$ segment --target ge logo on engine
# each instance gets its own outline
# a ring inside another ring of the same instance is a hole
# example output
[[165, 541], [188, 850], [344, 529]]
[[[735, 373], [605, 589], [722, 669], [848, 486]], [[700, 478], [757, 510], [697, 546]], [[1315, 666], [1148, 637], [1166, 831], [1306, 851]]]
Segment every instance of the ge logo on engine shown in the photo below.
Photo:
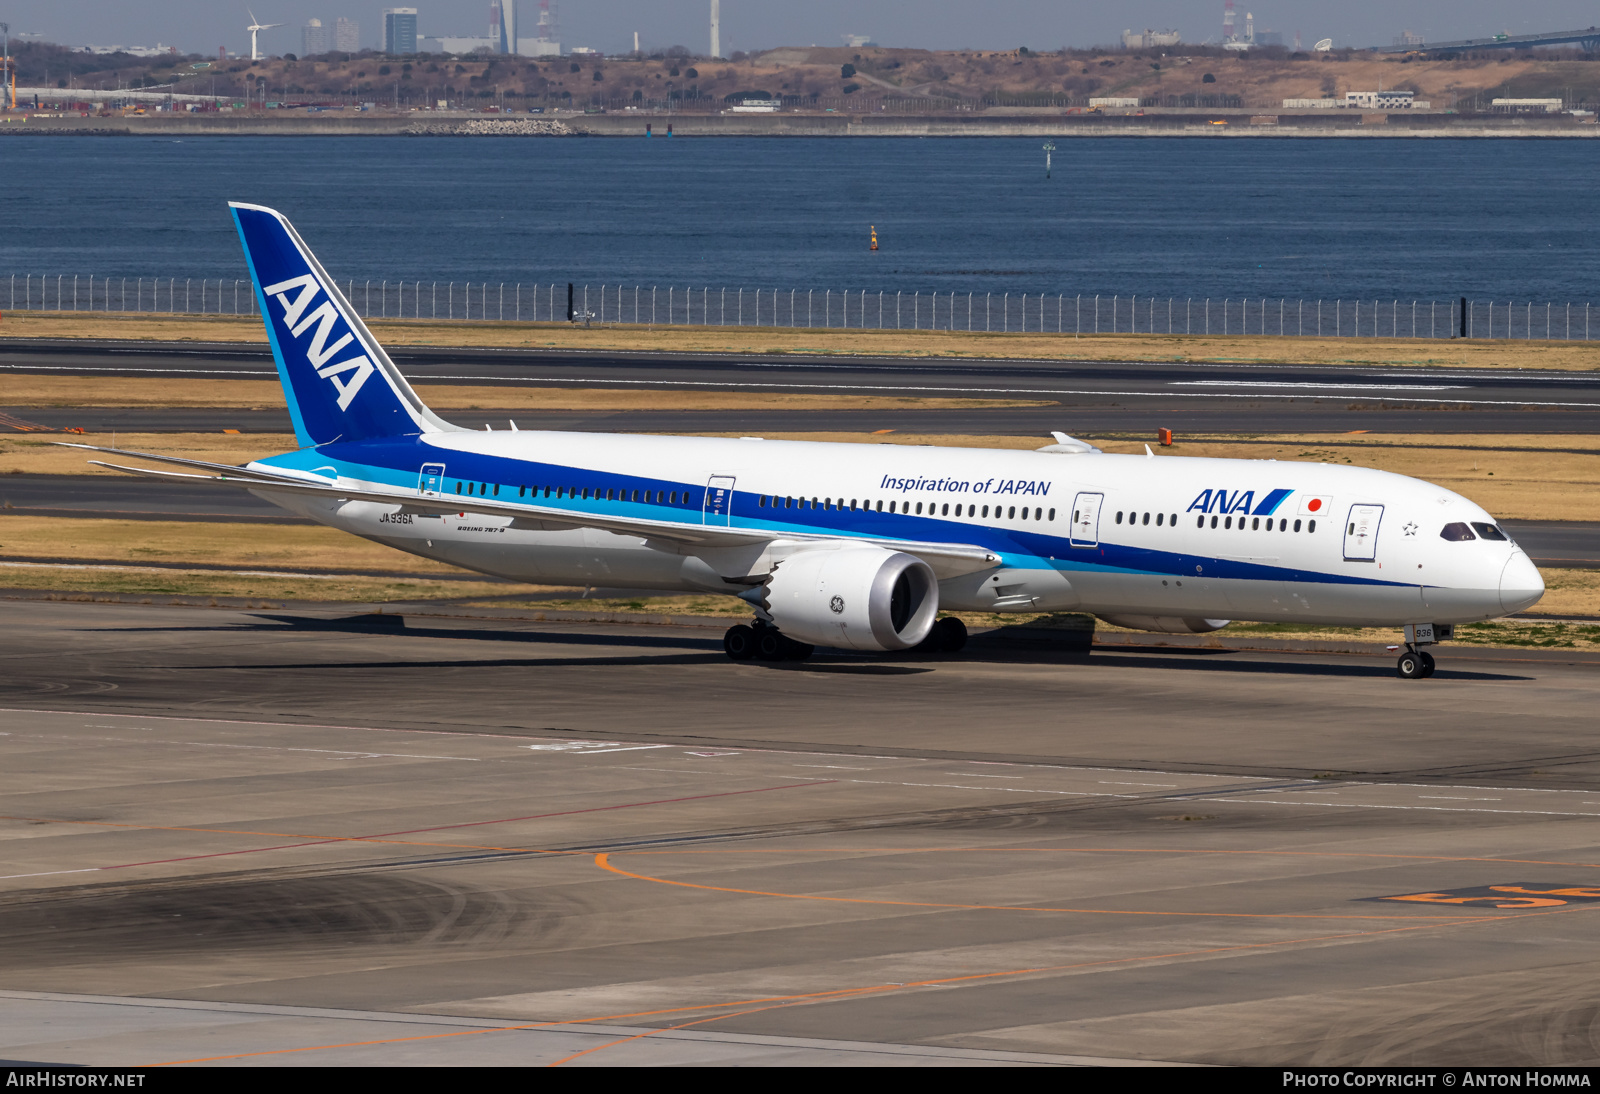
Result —
[[836, 614], [842, 614], [845, 607], [845, 603], [842, 597], [836, 595], [831, 598], [829, 605], [831, 611]]

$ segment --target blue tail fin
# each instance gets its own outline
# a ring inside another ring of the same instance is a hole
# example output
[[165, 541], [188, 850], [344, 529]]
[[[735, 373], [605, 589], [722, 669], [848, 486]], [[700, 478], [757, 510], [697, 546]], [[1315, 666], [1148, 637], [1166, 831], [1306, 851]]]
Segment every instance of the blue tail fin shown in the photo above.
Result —
[[271, 208], [230, 202], [299, 442], [303, 446], [453, 430], [420, 401], [287, 219]]

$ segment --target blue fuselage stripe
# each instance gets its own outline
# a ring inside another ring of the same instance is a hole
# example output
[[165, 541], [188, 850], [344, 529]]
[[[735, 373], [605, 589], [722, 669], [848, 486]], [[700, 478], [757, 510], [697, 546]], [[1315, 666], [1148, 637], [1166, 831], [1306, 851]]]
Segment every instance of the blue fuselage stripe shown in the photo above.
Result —
[[[504, 504], [702, 525], [705, 485], [466, 451], [443, 451], [414, 436], [329, 445], [269, 459], [261, 463], [309, 470], [334, 466], [341, 476], [411, 491], [419, 489], [419, 470], [424, 463], [444, 463], [447, 469], [438, 493], [444, 497], [485, 497]], [[1166, 575], [1226, 579], [1396, 587], [1403, 583], [1100, 541], [1089, 546], [1072, 546], [1068, 537], [1025, 528], [1001, 528], [934, 516], [821, 506], [797, 497], [794, 508], [778, 509], [755, 493], [735, 490], [729, 504], [729, 526], [774, 533], [816, 533], [935, 543], [968, 543], [1001, 554], [1007, 567]], [[676, 504], [623, 500], [635, 490], [676, 494]], [[545, 489], [562, 492], [566, 497], [543, 496]], [[517, 496], [520, 486], [528, 486], [533, 493]], [[608, 501], [607, 490], [618, 494]]]

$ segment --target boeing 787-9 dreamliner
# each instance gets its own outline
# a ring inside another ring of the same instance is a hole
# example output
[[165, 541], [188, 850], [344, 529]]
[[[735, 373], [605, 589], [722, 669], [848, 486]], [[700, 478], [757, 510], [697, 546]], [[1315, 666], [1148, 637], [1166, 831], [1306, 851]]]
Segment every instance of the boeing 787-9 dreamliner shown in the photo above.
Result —
[[725, 593], [749, 603], [754, 619], [726, 632], [725, 650], [735, 660], [802, 658], [816, 645], [863, 651], [961, 648], [966, 630], [948, 611], [1091, 613], [1115, 625], [1164, 632], [1206, 632], [1236, 620], [1405, 628], [1399, 676], [1427, 678], [1435, 665], [1425, 648], [1457, 624], [1510, 614], [1538, 602], [1545, 588], [1536, 567], [1487, 512], [1463, 496], [1421, 480], [1370, 469], [1291, 462], [1110, 454], [1063, 434], [1036, 451], [535, 431], [475, 431], [445, 422], [424, 405], [286, 218], [270, 208], [235, 202], [232, 207], [300, 448], [238, 467], [99, 447], [98, 452], [191, 468], [191, 473], [105, 465], [133, 473], [237, 487], [317, 522], [425, 557], [516, 581]]

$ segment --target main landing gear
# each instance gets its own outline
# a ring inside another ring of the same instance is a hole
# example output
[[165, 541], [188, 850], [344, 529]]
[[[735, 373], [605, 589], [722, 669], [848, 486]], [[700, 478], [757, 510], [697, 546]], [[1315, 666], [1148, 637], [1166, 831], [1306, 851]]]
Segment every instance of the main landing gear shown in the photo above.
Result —
[[732, 627], [724, 634], [724, 650], [731, 660], [740, 661], [755, 659], [769, 662], [790, 661], [804, 661], [813, 654], [814, 646], [787, 638], [776, 628], [757, 619], [752, 625], [740, 624]]

